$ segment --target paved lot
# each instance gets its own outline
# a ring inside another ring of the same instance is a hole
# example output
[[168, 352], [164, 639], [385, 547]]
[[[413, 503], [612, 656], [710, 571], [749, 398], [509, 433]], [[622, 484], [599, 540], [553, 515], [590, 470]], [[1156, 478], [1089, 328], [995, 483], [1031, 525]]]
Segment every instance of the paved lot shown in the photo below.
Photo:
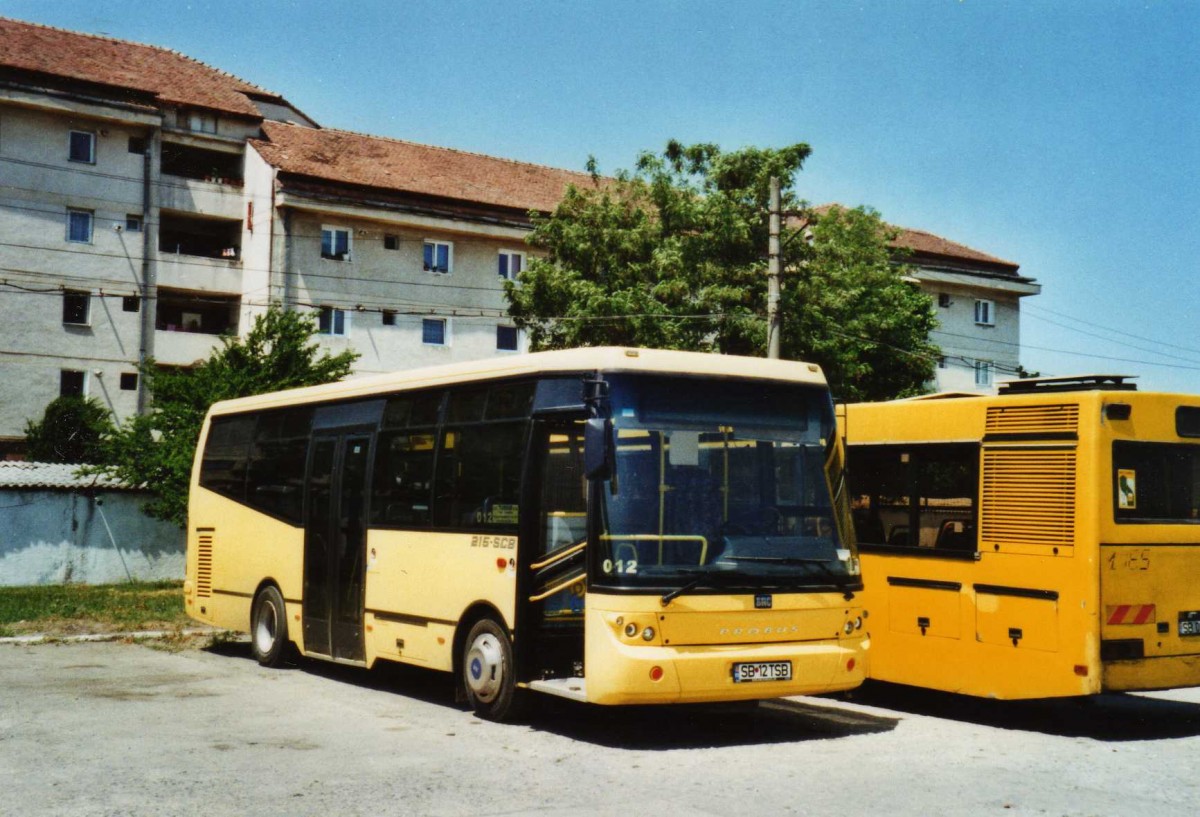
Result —
[[850, 702], [799, 697], [747, 708], [599, 709], [541, 699], [528, 725], [504, 726], [482, 722], [454, 704], [446, 676], [401, 668], [369, 673], [307, 662], [298, 669], [265, 670], [251, 660], [244, 645], [173, 654], [136, 644], [0, 646], [0, 813], [7, 815], [343, 815], [416, 814], [750, 815], [803, 814], [1194, 815], [1200, 811], [1200, 690], [1146, 696], [1111, 696], [1084, 702], [1003, 704], [881, 687], [867, 689]]

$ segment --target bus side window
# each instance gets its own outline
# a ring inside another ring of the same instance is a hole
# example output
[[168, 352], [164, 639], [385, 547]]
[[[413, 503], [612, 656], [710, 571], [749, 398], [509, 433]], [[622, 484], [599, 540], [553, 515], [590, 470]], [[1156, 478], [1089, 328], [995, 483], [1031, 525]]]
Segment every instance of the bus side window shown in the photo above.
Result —
[[473, 424], [447, 428], [442, 432], [435, 479], [434, 524], [444, 528], [493, 530], [497, 528], [515, 529], [518, 522], [520, 480], [528, 421]]
[[430, 509], [436, 429], [421, 431], [384, 432], [379, 436], [372, 487], [371, 522], [377, 525], [422, 528], [429, 528], [431, 517]]
[[217, 417], [212, 419], [201, 464], [200, 485], [239, 502], [245, 502], [245, 487], [250, 445], [254, 435], [257, 416], [251, 414]]
[[248, 466], [246, 501], [250, 506], [298, 525], [302, 523], [303, 488], [311, 423], [313, 412], [308, 406], [276, 411], [264, 412], [259, 418]]

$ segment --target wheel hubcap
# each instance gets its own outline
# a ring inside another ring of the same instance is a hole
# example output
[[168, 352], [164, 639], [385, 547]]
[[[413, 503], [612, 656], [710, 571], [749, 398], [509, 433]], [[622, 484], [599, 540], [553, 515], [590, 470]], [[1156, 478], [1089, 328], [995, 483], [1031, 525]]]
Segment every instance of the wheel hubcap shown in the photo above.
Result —
[[255, 629], [255, 643], [260, 653], [264, 655], [270, 652], [274, 645], [277, 631], [277, 624], [276, 611], [273, 605], [265, 602], [260, 610], [257, 625]]
[[502, 648], [496, 636], [490, 633], [484, 633], [477, 637], [472, 644], [466, 656], [466, 682], [472, 694], [481, 701], [488, 704], [495, 698], [501, 687], [503, 680], [503, 653]]

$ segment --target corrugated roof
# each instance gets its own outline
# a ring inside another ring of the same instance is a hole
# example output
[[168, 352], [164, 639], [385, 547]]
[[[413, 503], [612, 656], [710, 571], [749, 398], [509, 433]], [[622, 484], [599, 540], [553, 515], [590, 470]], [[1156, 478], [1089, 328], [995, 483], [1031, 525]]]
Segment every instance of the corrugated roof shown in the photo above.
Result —
[[0, 17], [0, 66], [153, 94], [164, 103], [201, 107], [260, 119], [260, 112], [246, 93], [279, 99], [278, 95], [174, 51], [154, 46], [72, 31]]
[[100, 475], [76, 475], [80, 465], [72, 464], [44, 463], [16, 461], [0, 461], [0, 489], [8, 488], [13, 489], [45, 488], [64, 489], [104, 488], [110, 490], [134, 490], [130, 486], [114, 478]]
[[269, 121], [263, 123], [264, 139], [250, 142], [269, 164], [283, 172], [344, 184], [515, 209], [549, 212], [560, 202], [567, 184], [592, 184], [592, 177], [588, 174], [451, 149], [333, 129], [315, 129]]

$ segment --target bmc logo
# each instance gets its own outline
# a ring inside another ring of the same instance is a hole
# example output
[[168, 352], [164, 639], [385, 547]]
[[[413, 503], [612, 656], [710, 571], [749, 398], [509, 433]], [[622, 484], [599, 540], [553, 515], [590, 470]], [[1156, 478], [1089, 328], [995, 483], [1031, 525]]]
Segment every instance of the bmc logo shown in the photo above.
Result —
[[773, 599], [770, 594], [760, 594], [755, 596], [754, 601], [754, 605], [756, 609], [772, 609]]

